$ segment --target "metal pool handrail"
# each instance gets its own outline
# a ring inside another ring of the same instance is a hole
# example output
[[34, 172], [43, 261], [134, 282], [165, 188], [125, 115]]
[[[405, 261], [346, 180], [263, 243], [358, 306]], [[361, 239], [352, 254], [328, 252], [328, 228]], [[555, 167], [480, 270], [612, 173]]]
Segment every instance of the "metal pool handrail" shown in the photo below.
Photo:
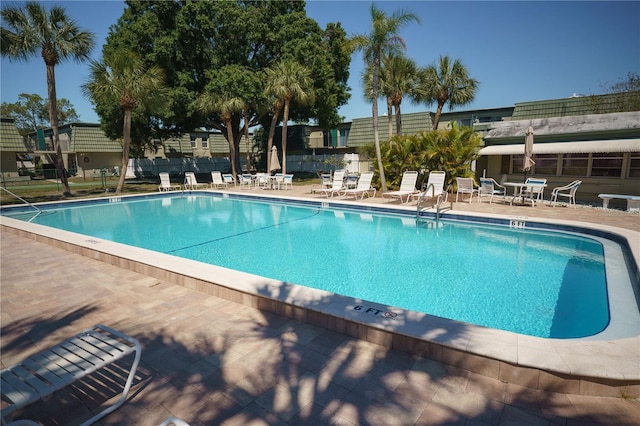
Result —
[[23, 202], [29, 206], [35, 209], [37, 212], [29, 221], [30, 222], [36, 217], [42, 213], [42, 210], [37, 207], [31, 203], [25, 200], [19, 196], [10, 191], [1, 185], [0, 188], [17, 199]]

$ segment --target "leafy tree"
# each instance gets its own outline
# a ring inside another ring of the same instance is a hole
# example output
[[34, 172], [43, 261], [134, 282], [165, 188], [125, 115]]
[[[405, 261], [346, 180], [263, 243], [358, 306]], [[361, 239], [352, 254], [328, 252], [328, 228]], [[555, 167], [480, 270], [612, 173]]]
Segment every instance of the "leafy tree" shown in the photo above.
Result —
[[[626, 80], [621, 78], [614, 82], [608, 83], [602, 86], [603, 92], [610, 96], [601, 96], [591, 95], [590, 98], [592, 108], [595, 113], [640, 111], [640, 74], [629, 72]], [[605, 100], [608, 101], [605, 106]]]
[[431, 65], [426, 67], [422, 73], [422, 80], [419, 89], [419, 99], [423, 101], [428, 105], [434, 102], [437, 104], [437, 108], [432, 129], [437, 129], [442, 114], [442, 110], [445, 104], [449, 104], [450, 110], [457, 106], [463, 106], [473, 101], [479, 82], [475, 79], [471, 78], [466, 67], [457, 59], [452, 63], [451, 59], [447, 56], [440, 56], [438, 65]]
[[68, 17], [62, 7], [54, 6], [48, 12], [41, 3], [29, 1], [25, 4], [24, 8], [16, 7], [2, 8], [1, 15], [7, 26], [2, 26], [0, 34], [1, 41], [0, 48], [2, 55], [11, 59], [27, 61], [39, 53], [44, 60], [46, 67], [49, 107], [49, 119], [51, 124], [54, 145], [56, 152], [56, 167], [62, 183], [63, 196], [71, 196], [63, 159], [58, 130], [58, 116], [55, 74], [55, 66], [62, 61], [69, 59], [80, 61], [87, 59], [94, 45], [94, 34], [90, 32], [81, 30], [74, 21]]
[[378, 108], [377, 101], [379, 94], [379, 78], [382, 58], [384, 54], [391, 54], [396, 53], [405, 48], [404, 39], [399, 36], [398, 32], [403, 25], [412, 21], [420, 22], [418, 17], [412, 13], [401, 11], [394, 12], [391, 16], [387, 16], [385, 12], [379, 9], [372, 3], [370, 10], [372, 22], [372, 28], [370, 33], [366, 35], [357, 35], [352, 38], [353, 48], [363, 51], [364, 61], [372, 70], [372, 90], [371, 94], [372, 106], [372, 114], [374, 133], [374, 140], [381, 184], [383, 192], [387, 190], [386, 180], [382, 160], [378, 130]]
[[124, 185], [125, 177], [128, 164], [131, 135], [132, 112], [139, 106], [147, 107], [149, 112], [158, 109], [165, 101], [164, 75], [163, 70], [156, 66], [145, 67], [142, 61], [132, 52], [121, 50], [105, 56], [102, 62], [92, 61], [90, 72], [91, 76], [89, 81], [81, 87], [84, 92], [94, 103], [113, 104], [118, 104], [123, 112], [124, 120], [122, 133], [123, 137], [123, 146], [121, 172], [120, 178], [116, 189], [116, 194], [120, 194]]
[[[315, 95], [311, 86], [312, 81], [309, 69], [292, 60], [285, 60], [278, 63], [272, 68], [266, 70], [267, 78], [267, 82], [265, 90], [267, 94], [275, 98], [274, 116], [277, 120], [279, 113], [279, 108], [283, 107], [282, 150], [282, 173], [286, 175], [286, 158], [287, 124], [292, 103], [309, 104], [313, 103], [315, 99]], [[272, 137], [268, 146], [267, 159], [268, 168], [270, 164], [271, 158]], [[272, 126], [270, 130], [271, 137], [275, 129], [274, 125], [275, 121], [272, 118]]]
[[[290, 113], [291, 120], [298, 121], [313, 119], [321, 126], [331, 128], [342, 121], [337, 114], [338, 107], [345, 104], [349, 97], [347, 84], [350, 56], [345, 32], [339, 24], [328, 24], [324, 32], [313, 19], [306, 17], [304, 2], [294, 1], [260, 2], [230, 1], [202, 1], [196, 2], [127, 0], [124, 14], [112, 28], [104, 52], [124, 48], [136, 51], [146, 63], [160, 65], [165, 69], [169, 100], [165, 109], [149, 117], [139, 117], [141, 124], [153, 127], [154, 135], [179, 134], [201, 127], [220, 129], [228, 139], [232, 134], [235, 154], [231, 161], [239, 162], [239, 146], [245, 126], [268, 125], [267, 113], [271, 106], [262, 94], [264, 81], [259, 78], [263, 71], [284, 58], [295, 60], [311, 70], [312, 86], [317, 95], [317, 102], [309, 105], [294, 104]], [[221, 116], [213, 111], [205, 112], [197, 107], [196, 101], [213, 79], [222, 76], [213, 72], [226, 66], [238, 66], [244, 69], [245, 77], [261, 81], [262, 86], [249, 94], [239, 91], [233, 95], [247, 102], [245, 108], [231, 113], [232, 133], [228, 132]], [[105, 109], [98, 109], [103, 125], [112, 126], [109, 115], [103, 115]]]
[[[6, 116], [14, 118], [18, 130], [23, 136], [36, 131], [37, 129], [50, 127], [49, 115], [49, 102], [36, 94], [31, 94], [21, 93], [18, 97], [18, 101], [14, 103], [9, 103], [3, 102], [0, 106], [0, 115]], [[79, 117], [70, 101], [64, 98], [57, 99], [58, 123], [60, 125], [79, 121]]]

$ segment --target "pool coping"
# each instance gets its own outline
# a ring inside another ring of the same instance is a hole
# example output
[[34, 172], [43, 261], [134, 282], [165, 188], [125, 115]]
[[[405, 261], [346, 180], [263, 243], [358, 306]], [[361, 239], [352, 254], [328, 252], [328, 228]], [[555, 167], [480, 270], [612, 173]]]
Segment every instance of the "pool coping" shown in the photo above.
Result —
[[[88, 257], [215, 296], [306, 322], [375, 343], [432, 359], [506, 382], [541, 390], [597, 396], [640, 397], [640, 335], [608, 340], [576, 339], [546, 339], [498, 330], [387, 306], [194, 261], [18, 220], [2, 216], [0, 222], [3, 230], [40, 241]], [[636, 266], [640, 264], [640, 247], [630, 242], [640, 241], [640, 232], [598, 224], [568, 221], [449, 211], [442, 217], [489, 218], [530, 223], [586, 228], [619, 236], [622, 242], [626, 240]], [[270, 197], [206, 191], [231, 197], [292, 201], [310, 205], [352, 208], [374, 212], [388, 211], [389, 207], [338, 200], [321, 200], [286, 196]], [[415, 213], [415, 207], [393, 206], [393, 210]]]

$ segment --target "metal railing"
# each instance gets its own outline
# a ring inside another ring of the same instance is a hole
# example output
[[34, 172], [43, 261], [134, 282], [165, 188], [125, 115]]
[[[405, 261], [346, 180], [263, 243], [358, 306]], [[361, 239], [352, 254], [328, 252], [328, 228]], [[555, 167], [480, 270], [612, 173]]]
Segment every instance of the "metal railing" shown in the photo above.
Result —
[[[422, 212], [426, 210], [426, 208], [422, 208], [422, 204], [423, 200], [435, 200], [436, 216], [436, 222], [438, 222], [440, 218], [441, 212], [449, 210], [453, 210], [453, 199], [451, 200], [448, 208], [442, 207], [442, 203], [447, 200], [449, 192], [453, 188], [451, 184], [448, 185], [445, 190], [436, 197], [435, 191], [435, 187], [433, 184], [429, 184], [426, 188], [420, 195], [417, 202], [416, 209], [416, 221], [423, 219]], [[431, 196], [428, 196], [428, 192], [431, 187]], [[431, 207], [435, 206], [432, 203]]]
[[43, 212], [43, 211], [36, 206], [17, 195], [2, 186], [0, 186], [0, 188], [12, 196], [26, 204], [36, 210], [36, 214], [28, 220], [30, 222]]

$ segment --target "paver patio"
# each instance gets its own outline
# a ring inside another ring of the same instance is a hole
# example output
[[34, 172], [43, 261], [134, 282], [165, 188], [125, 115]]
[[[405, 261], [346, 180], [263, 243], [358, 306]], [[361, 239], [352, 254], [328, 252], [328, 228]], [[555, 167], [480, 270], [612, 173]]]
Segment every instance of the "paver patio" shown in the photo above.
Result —
[[[98, 322], [138, 338], [143, 344], [142, 366], [129, 400], [121, 409], [103, 419], [105, 425], [156, 425], [169, 416], [177, 416], [193, 425], [332, 424], [427, 425], [432, 424], [507, 425], [588, 424], [635, 425], [640, 419], [640, 399], [595, 397], [537, 391], [493, 379], [278, 316], [103, 263], [3, 231], [1, 238], [1, 363], [3, 368]], [[23, 415], [47, 425], [77, 424], [90, 417], [89, 412], [115, 394], [113, 383], [121, 379], [117, 369], [106, 374], [96, 375], [56, 394], [52, 399], [30, 406]], [[589, 221], [640, 230], [640, 215], [583, 208], [546, 207], [527, 208], [459, 202], [454, 208], [505, 214], [556, 215], [560, 218]], [[307, 194], [299, 186], [295, 195]]]

